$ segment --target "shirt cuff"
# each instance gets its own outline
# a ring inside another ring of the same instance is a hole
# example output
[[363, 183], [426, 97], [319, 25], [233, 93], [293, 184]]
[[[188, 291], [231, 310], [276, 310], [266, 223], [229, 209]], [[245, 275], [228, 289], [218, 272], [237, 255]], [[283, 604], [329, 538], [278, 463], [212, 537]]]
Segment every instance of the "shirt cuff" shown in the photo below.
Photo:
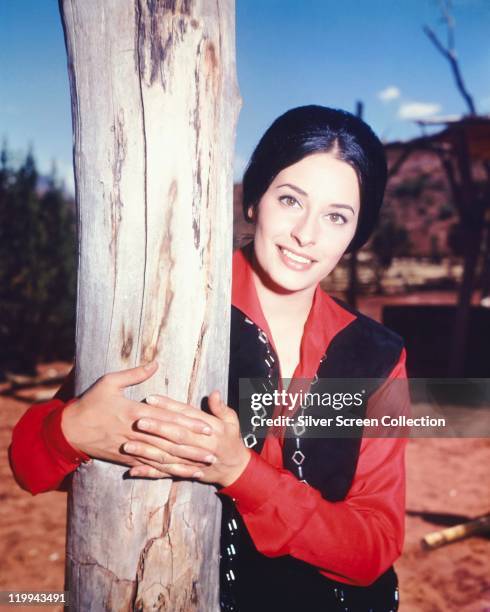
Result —
[[79, 398], [74, 397], [67, 402], [62, 402], [61, 405], [51, 412], [44, 421], [43, 426], [43, 436], [49, 449], [64, 463], [80, 465], [83, 462], [87, 462], [91, 460], [90, 456], [72, 446], [67, 440], [63, 433], [61, 425], [61, 421], [64, 409]]
[[274, 489], [280, 485], [280, 472], [255, 452], [251, 450], [251, 457], [245, 469], [239, 477], [231, 484], [219, 490], [219, 494], [223, 494], [231, 498], [237, 503], [237, 506], [241, 512], [253, 512], [261, 506], [273, 495]]

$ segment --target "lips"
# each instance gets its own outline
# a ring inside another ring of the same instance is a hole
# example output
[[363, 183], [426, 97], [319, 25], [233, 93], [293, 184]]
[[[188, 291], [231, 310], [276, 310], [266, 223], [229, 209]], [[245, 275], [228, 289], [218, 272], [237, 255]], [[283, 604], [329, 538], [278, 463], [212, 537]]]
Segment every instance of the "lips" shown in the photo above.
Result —
[[284, 264], [289, 268], [295, 270], [306, 270], [312, 267], [315, 260], [300, 253], [291, 249], [284, 247], [280, 245], [277, 245], [279, 250], [280, 256]]

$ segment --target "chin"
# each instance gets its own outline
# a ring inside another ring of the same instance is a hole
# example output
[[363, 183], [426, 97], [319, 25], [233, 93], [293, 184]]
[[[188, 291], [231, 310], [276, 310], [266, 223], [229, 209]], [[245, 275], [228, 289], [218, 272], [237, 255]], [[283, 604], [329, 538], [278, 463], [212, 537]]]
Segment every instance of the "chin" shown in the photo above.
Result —
[[316, 288], [321, 279], [316, 278], [301, 278], [298, 273], [297, 277], [295, 272], [290, 273], [286, 272], [287, 273], [281, 273], [271, 274], [270, 278], [277, 287], [288, 292], [298, 292]]

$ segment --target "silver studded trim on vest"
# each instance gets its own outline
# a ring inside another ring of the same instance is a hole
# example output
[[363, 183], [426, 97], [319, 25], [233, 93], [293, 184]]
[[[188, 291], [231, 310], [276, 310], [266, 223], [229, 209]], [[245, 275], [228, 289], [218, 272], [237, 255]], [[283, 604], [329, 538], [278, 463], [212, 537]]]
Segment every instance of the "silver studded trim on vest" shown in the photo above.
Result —
[[[265, 345], [267, 354], [264, 361], [267, 367], [267, 384], [263, 384], [264, 392], [269, 392], [275, 389], [273, 378], [273, 369], [275, 362], [267, 336], [253, 321], [246, 317], [245, 322], [257, 328], [259, 341]], [[298, 478], [303, 483], [308, 484], [306, 480], [303, 476], [303, 467], [306, 457], [301, 448], [301, 437], [305, 431], [306, 427], [296, 422], [292, 427], [295, 437], [295, 449], [291, 458], [296, 468]], [[225, 575], [228, 582], [233, 583], [236, 579], [236, 568], [231, 567], [234, 560], [237, 554], [236, 546], [231, 542], [226, 549], [226, 553], [228, 557], [229, 567]], [[252, 426], [252, 431], [243, 434], [243, 440], [247, 448], [253, 448], [258, 442], [255, 433], [258, 426]], [[335, 588], [334, 593], [339, 603], [343, 608], [345, 612], [350, 612], [346, 606], [344, 590]], [[231, 536], [235, 536], [238, 531], [238, 524], [234, 518], [226, 524]], [[399, 592], [397, 587], [394, 594], [394, 605], [389, 612], [397, 612], [399, 603]], [[227, 612], [238, 612], [237, 604], [230, 602], [221, 608]], [[263, 406], [257, 409], [251, 409], [260, 416], [265, 416], [267, 413]], [[303, 416], [309, 405], [302, 405], [297, 414]], [[318, 376], [316, 372], [309, 388], [318, 383]], [[320, 365], [326, 358], [325, 354], [320, 360]], [[375, 611], [369, 608], [369, 612], [375, 612]]]

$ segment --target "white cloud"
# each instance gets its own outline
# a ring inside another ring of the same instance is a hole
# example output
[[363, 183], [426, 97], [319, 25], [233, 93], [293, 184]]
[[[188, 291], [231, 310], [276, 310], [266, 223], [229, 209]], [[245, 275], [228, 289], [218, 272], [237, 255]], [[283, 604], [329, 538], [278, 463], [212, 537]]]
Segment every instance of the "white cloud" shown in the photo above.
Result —
[[411, 120], [423, 119], [434, 115], [441, 111], [442, 107], [440, 104], [419, 102], [402, 103], [398, 110], [398, 116], [400, 119]]
[[384, 102], [388, 102], [396, 99], [400, 97], [401, 93], [399, 88], [395, 86], [389, 86], [384, 89], [378, 92], [378, 98]]

